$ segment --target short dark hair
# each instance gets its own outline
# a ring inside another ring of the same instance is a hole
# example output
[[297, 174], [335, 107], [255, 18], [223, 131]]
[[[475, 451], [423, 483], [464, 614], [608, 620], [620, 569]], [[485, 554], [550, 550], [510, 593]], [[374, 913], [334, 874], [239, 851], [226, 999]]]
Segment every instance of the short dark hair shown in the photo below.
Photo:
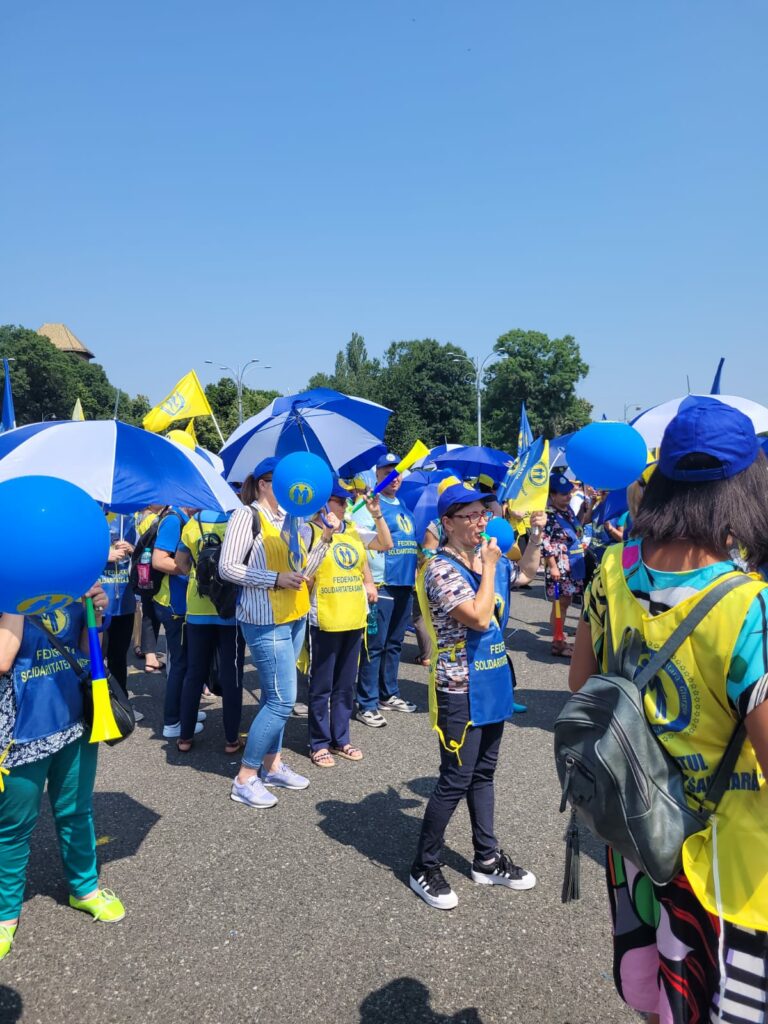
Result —
[[[768, 561], [768, 464], [763, 453], [759, 452], [757, 458], [747, 469], [727, 479], [699, 482], [674, 481], [664, 476], [658, 468], [650, 477], [633, 524], [632, 535], [658, 542], [685, 540], [710, 551], [723, 559], [729, 558], [729, 542], [741, 545], [751, 566], [756, 567]], [[716, 462], [711, 455], [693, 453], [680, 460], [679, 469], [711, 469]]]

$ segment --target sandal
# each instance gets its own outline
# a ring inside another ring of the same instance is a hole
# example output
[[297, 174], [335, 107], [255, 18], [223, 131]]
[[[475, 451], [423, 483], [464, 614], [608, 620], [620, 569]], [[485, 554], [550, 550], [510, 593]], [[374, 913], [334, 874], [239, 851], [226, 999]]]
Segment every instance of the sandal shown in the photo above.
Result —
[[145, 659], [146, 656], [142, 650], [140, 646], [136, 645], [134, 647], [134, 654], [137, 659]]
[[335, 766], [336, 762], [328, 749], [323, 748], [315, 751], [310, 751], [310, 761], [314, 766], [322, 768], [329, 768]]
[[145, 665], [144, 672], [148, 674], [154, 674], [163, 673], [166, 667], [164, 663], [160, 662], [157, 667], [153, 666], [149, 666]]
[[553, 656], [557, 656], [570, 659], [573, 653], [573, 646], [562, 641], [562, 643], [553, 643], [551, 647], [551, 653]]
[[188, 753], [192, 750], [193, 746], [193, 740], [187, 740], [177, 739], [176, 745], [178, 752], [183, 753]]
[[234, 742], [225, 742], [224, 751], [227, 754], [236, 754], [244, 748], [244, 743], [239, 737], [238, 740]]
[[431, 667], [431, 658], [419, 655], [415, 659], [416, 664], [427, 668]]
[[359, 761], [363, 759], [363, 754], [361, 750], [349, 744], [347, 744], [340, 748], [332, 747], [331, 746], [330, 751], [338, 756], [351, 761]]

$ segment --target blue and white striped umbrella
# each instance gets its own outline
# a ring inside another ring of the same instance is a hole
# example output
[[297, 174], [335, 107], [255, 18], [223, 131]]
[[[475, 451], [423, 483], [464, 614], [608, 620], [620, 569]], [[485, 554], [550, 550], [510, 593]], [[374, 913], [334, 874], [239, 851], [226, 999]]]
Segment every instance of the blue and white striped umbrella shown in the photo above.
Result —
[[226, 480], [242, 482], [265, 457], [281, 457], [299, 451], [308, 451], [320, 456], [340, 475], [349, 476], [361, 469], [370, 468], [378, 456], [384, 453], [383, 436], [392, 411], [370, 401], [344, 395], [330, 389], [318, 388], [299, 394], [278, 398], [235, 430], [219, 453], [224, 462]]
[[760, 404], [741, 397], [717, 394], [704, 396], [694, 395], [686, 395], [669, 401], [640, 413], [631, 423], [644, 439], [649, 449], [659, 447], [666, 427], [685, 404], [688, 399], [707, 398], [734, 407], [751, 419], [756, 433], [765, 433], [768, 429], [768, 408]]
[[95, 421], [67, 421], [47, 422], [20, 427], [0, 435], [0, 481], [28, 475], [50, 476], [66, 480], [82, 488], [106, 509], [127, 514], [152, 504], [168, 504], [228, 512], [240, 505], [239, 499], [208, 460], [164, 437], [115, 420]]

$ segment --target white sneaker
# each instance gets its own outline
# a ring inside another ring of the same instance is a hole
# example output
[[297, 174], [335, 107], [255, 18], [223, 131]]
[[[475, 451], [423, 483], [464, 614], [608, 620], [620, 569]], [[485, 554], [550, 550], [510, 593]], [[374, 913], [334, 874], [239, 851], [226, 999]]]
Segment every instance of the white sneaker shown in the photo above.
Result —
[[207, 716], [206, 712], [202, 711], [198, 711], [197, 714], [197, 722], [200, 723], [205, 721], [207, 717]]
[[230, 794], [231, 800], [242, 803], [255, 808], [268, 808], [277, 804], [278, 798], [267, 790], [258, 776], [254, 775], [244, 783], [237, 782], [237, 778], [233, 781]]
[[413, 713], [417, 711], [417, 707], [414, 703], [409, 702], [398, 696], [393, 696], [384, 701], [379, 700], [378, 707], [382, 710], [390, 710], [405, 713]]
[[[181, 734], [181, 723], [179, 722], [174, 725], [164, 726], [162, 734], [164, 738], [180, 738]], [[202, 732], [204, 727], [202, 723], [198, 722], [195, 727], [195, 735], [196, 735]]]
[[458, 904], [458, 897], [445, 879], [439, 866], [429, 869], [413, 868], [409, 880], [410, 888], [418, 895], [431, 907], [435, 909], [448, 910], [455, 908]]
[[386, 719], [376, 710], [358, 710], [356, 714], [356, 720], [368, 726], [374, 728], [379, 728], [387, 725]]

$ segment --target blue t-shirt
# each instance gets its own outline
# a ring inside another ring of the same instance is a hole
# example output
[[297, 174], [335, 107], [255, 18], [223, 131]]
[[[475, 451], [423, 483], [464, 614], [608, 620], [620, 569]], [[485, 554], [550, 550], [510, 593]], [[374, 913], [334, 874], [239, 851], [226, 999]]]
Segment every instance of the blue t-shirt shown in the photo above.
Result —
[[[179, 508], [173, 507], [174, 514], [167, 515], [160, 524], [156, 538], [154, 547], [173, 556], [179, 547], [182, 529], [189, 517]], [[170, 606], [173, 613], [178, 616], [183, 616], [186, 612], [186, 594], [188, 579], [186, 575], [173, 575], [166, 578], [161, 588], [158, 603]], [[169, 602], [164, 601], [162, 595], [167, 582], [169, 590]]]
[[[129, 582], [130, 556], [118, 562], [108, 562], [98, 582], [104, 589], [109, 601], [105, 614], [105, 620], [118, 616], [135, 613], [136, 598]], [[111, 545], [122, 539], [135, 546], [136, 540], [133, 517], [117, 514], [109, 523]]]

